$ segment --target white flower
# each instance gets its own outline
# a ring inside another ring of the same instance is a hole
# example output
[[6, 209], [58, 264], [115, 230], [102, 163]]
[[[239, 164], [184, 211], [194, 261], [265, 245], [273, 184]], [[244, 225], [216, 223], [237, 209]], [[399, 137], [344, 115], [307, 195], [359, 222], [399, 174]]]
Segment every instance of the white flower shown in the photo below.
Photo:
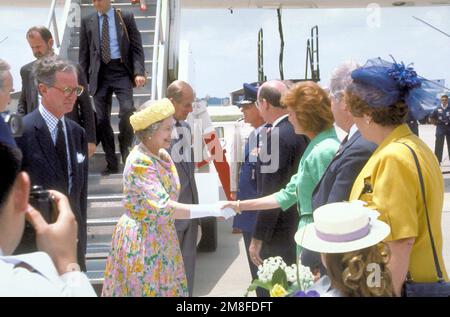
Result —
[[278, 257], [271, 257], [267, 259], [264, 260], [262, 265], [258, 266], [258, 273], [257, 271], [258, 279], [261, 280], [262, 282], [266, 282], [271, 281], [273, 276], [274, 272], [280, 268], [284, 269], [286, 268], [286, 264], [281, 257], [277, 256]]

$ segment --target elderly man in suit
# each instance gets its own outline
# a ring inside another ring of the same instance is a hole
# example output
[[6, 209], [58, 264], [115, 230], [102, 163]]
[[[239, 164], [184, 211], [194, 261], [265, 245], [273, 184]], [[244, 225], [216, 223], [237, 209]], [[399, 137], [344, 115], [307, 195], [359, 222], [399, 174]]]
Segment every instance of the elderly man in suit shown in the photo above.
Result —
[[[73, 121], [64, 116], [72, 111], [76, 99], [83, 91], [83, 87], [78, 84], [76, 68], [67, 61], [53, 57], [44, 57], [37, 61], [33, 67], [33, 73], [39, 92], [42, 97], [41, 104], [32, 112], [26, 115], [23, 120], [24, 132], [16, 141], [23, 154], [22, 168], [29, 174], [32, 185], [39, 185], [46, 189], [54, 189], [68, 196], [70, 204], [78, 224], [78, 243], [77, 248], [78, 262], [82, 270], [85, 270], [86, 236], [87, 186], [88, 167], [87, 150], [87, 139], [84, 129]], [[28, 234], [23, 239], [21, 245], [16, 252], [21, 253], [35, 251], [34, 231], [28, 230]]]
[[[53, 45], [54, 41], [51, 33], [48, 28], [41, 26], [33, 26], [26, 32], [26, 37], [30, 47], [36, 60], [23, 66], [20, 71], [22, 82], [22, 90], [18, 105], [18, 114], [25, 115], [30, 113], [38, 107], [40, 103], [41, 97], [38, 92], [32, 73], [32, 68], [36, 61], [46, 56], [54, 56]], [[82, 94], [78, 96], [72, 111], [65, 116], [76, 122], [84, 128], [87, 136], [89, 157], [94, 154], [96, 147], [96, 134], [94, 113], [89, 95], [87, 89], [87, 84], [86, 79], [79, 65], [76, 65], [79, 84], [83, 86], [84, 90]]]
[[[300, 160], [308, 144], [308, 139], [303, 135], [297, 135], [288, 119], [287, 110], [281, 107], [280, 100], [282, 95], [287, 89], [286, 84], [280, 81], [275, 80], [264, 83], [258, 90], [258, 97], [256, 103], [262, 117], [266, 123], [266, 129], [262, 129], [259, 135], [259, 153], [257, 177], [257, 191], [259, 198], [278, 191], [286, 186], [297, 171]], [[263, 259], [274, 256], [281, 256], [288, 265], [296, 263], [296, 245], [294, 237], [300, 219], [295, 205], [283, 212], [280, 208], [258, 213], [252, 238], [249, 248], [250, 257], [255, 265], [261, 264]], [[258, 296], [269, 296], [265, 291], [259, 289], [257, 292]]]
[[[176, 135], [173, 139], [170, 153], [175, 164], [180, 179], [181, 187], [178, 202], [190, 204], [198, 204], [199, 201], [197, 188], [194, 175], [195, 167], [193, 152], [191, 145], [192, 141], [191, 129], [188, 123], [185, 121], [187, 117], [193, 110], [192, 106], [195, 96], [192, 88], [188, 83], [178, 80], [170, 84], [167, 89], [166, 96], [170, 99], [174, 106], [175, 110], [174, 114]], [[188, 284], [189, 296], [193, 295], [198, 228], [199, 223], [198, 219], [184, 220], [176, 219], [175, 225], [182, 254]]]
[[[336, 68], [332, 74], [329, 87], [330, 93], [332, 110], [336, 125], [345, 131], [347, 135], [343, 140], [340, 147], [314, 190], [312, 200], [312, 206], [314, 210], [321, 206], [329, 203], [347, 201], [354, 182], [359, 173], [378, 145], [364, 139], [358, 130], [348, 107], [345, 103], [344, 96], [344, 92], [348, 86], [352, 82], [351, 75], [352, 71], [359, 67], [355, 62], [348, 61]], [[315, 273], [319, 270], [324, 275], [326, 271], [321, 263], [320, 254], [305, 249], [302, 253], [302, 263], [309, 266]]]
[[80, 42], [79, 61], [88, 79], [90, 93], [93, 97], [97, 115], [98, 137], [104, 149], [107, 167], [101, 174], [105, 175], [118, 172], [118, 162], [115, 152], [114, 134], [110, 122], [112, 99], [112, 94], [115, 94], [119, 103], [119, 143], [123, 164], [126, 160], [133, 140], [133, 131], [128, 119], [135, 110], [133, 99], [133, 86], [140, 87], [145, 85], [145, 76], [144, 53], [140, 34], [137, 28], [133, 14], [111, 8], [111, 0], [92, 0], [96, 11], [82, 19], [80, 33]]

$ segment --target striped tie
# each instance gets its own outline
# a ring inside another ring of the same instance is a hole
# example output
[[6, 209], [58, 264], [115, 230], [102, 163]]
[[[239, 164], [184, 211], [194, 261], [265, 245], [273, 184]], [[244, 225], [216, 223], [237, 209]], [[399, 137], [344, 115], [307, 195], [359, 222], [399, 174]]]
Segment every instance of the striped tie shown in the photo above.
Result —
[[110, 48], [109, 27], [108, 16], [105, 14], [103, 14], [102, 32], [101, 49], [101, 53], [102, 61], [106, 64], [110, 63], [111, 57]]

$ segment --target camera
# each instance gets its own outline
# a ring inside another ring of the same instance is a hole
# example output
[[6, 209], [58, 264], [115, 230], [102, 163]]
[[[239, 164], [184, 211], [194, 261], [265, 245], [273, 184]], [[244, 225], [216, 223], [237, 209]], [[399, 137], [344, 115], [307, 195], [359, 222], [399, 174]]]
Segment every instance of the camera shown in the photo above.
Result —
[[[46, 222], [50, 224], [55, 222], [57, 217], [57, 209], [56, 204], [51, 197], [50, 193], [41, 186], [33, 186], [30, 193], [29, 200], [29, 204], [34, 207], [37, 211], [41, 213]], [[30, 222], [26, 222], [25, 227], [21, 241], [15, 251], [15, 254], [19, 254], [35, 252], [37, 251], [36, 240], [36, 234], [34, 229]]]
[[9, 127], [12, 134], [14, 138], [22, 136], [23, 132], [23, 124], [22, 117], [19, 115], [6, 111], [1, 113], [1, 115], [5, 122]]
[[57, 215], [57, 210], [56, 205], [52, 198], [51, 199], [50, 193], [46, 190], [44, 190], [42, 186], [33, 186], [30, 193], [29, 202], [35, 209], [41, 213], [46, 222], [50, 224], [55, 222]]

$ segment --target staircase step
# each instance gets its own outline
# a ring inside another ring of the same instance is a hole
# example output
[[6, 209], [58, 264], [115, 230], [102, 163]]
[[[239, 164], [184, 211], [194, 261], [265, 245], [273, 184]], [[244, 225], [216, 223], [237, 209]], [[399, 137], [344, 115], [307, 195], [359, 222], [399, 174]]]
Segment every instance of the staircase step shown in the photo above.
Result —
[[121, 193], [123, 189], [123, 178], [122, 174], [111, 174], [106, 177], [99, 174], [89, 174], [88, 179], [88, 195], [105, 195], [113, 193]]
[[[105, 169], [107, 164], [105, 158], [105, 153], [101, 152], [96, 152], [90, 160], [89, 163], [89, 173], [99, 174]], [[123, 166], [120, 153], [116, 152], [116, 156], [118, 160], [119, 164], [119, 169], [118, 174], [122, 174], [123, 170]]]
[[[121, 216], [124, 212], [124, 208], [122, 202], [123, 195], [121, 194], [112, 194], [100, 196], [101, 195], [89, 195], [88, 198], [87, 219], [88, 227], [93, 227], [113, 225], [117, 222], [117, 218]], [[111, 224], [113, 220], [107, 221], [105, 220], [113, 218], [115, 222]], [[105, 219], [104, 222], [100, 222], [99, 218], [100, 219]]]
[[106, 260], [104, 259], [96, 260], [98, 259], [91, 259], [87, 258], [86, 261], [87, 271], [86, 273], [92, 285], [99, 285], [103, 284], [104, 278], [104, 273], [106, 264]]

